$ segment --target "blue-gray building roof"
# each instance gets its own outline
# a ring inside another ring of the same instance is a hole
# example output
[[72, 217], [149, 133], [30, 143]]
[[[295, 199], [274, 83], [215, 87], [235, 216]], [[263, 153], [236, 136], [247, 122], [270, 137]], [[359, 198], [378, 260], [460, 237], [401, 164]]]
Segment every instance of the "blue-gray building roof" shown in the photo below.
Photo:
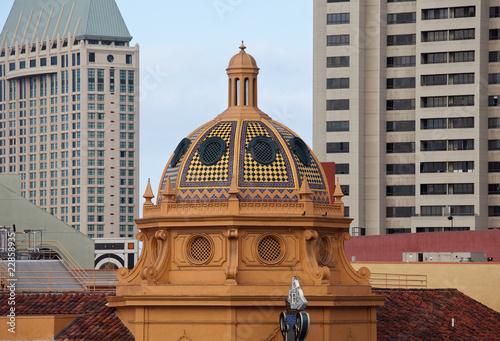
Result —
[[132, 38], [115, 1], [115, 0], [25, 0], [16, 0], [7, 19], [0, 36], [0, 44], [5, 41], [4, 46], [10, 47], [17, 44], [34, 43], [37, 39], [41, 42], [59, 37], [74, 36], [78, 39], [87, 39], [121, 41], [130, 41]]

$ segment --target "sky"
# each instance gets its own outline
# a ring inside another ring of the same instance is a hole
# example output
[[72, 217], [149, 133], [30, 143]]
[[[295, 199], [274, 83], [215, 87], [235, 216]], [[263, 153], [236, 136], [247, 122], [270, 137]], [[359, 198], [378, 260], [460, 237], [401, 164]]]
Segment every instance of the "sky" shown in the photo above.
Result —
[[[211, 120], [227, 108], [227, 79], [226, 68], [231, 57], [238, 52], [242, 39], [247, 47], [246, 51], [255, 58], [260, 69], [258, 84], [259, 108], [274, 119], [286, 125], [302, 137], [307, 144], [312, 148], [312, 1], [303, 0], [143, 0], [116, 0], [132, 38], [131, 45], [140, 44], [140, 194], [144, 192], [149, 177], [155, 196], [163, 170], [179, 141], [204, 123]], [[15, 0], [1, 0], [0, 5], [0, 22], [2, 26]]]

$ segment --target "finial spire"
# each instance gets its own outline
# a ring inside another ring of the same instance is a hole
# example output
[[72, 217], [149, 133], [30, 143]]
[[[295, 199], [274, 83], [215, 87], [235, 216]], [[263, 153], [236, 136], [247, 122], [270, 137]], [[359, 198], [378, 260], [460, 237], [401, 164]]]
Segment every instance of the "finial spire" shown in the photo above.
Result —
[[245, 52], [244, 51], [246, 48], [245, 44], [244, 46], [244, 42], [242, 39], [242, 43], [240, 47], [238, 47], [242, 50], [241, 51]]
[[150, 200], [154, 198], [154, 195], [151, 188], [150, 180], [148, 177], [148, 181], [145, 193], [144, 192], [143, 198], [147, 199], [144, 205], [153, 205], [152, 201]]
[[338, 176], [337, 179], [335, 189], [333, 196], [335, 198], [335, 202], [342, 202], [342, 198], [344, 195], [341, 189], [341, 188]]
[[167, 182], [163, 190], [160, 194], [164, 196], [166, 202], [175, 202], [176, 192], [171, 181], [170, 176], [167, 177]]

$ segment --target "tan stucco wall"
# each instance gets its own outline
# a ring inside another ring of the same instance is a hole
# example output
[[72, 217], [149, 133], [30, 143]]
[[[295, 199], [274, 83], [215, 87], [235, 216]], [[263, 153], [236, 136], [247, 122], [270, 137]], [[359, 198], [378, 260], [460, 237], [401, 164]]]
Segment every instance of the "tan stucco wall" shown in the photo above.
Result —
[[[64, 328], [76, 318], [82, 315], [60, 315], [58, 316], [17, 316], [13, 319], [7, 316], [0, 317], [0, 322], [2, 326], [0, 329], [0, 340], [2, 341], [11, 340], [51, 340]], [[9, 329], [15, 327], [13, 330], [15, 333], [9, 331]], [[7, 324], [12, 321], [16, 324]]]
[[372, 273], [403, 274], [427, 275], [427, 288], [455, 288], [474, 299], [495, 310], [500, 312], [500, 263], [434, 263], [430, 262], [420, 263], [372, 263], [352, 262], [351, 264], [356, 270], [362, 267], [368, 267]]

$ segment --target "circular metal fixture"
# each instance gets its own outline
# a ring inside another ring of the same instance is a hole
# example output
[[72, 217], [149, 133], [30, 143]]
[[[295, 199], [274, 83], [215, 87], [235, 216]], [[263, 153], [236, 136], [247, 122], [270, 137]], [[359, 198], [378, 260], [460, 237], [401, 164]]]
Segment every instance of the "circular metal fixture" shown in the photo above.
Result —
[[174, 152], [174, 156], [172, 158], [171, 163], [171, 167], [176, 167], [176, 166], [182, 157], [186, 152], [188, 148], [191, 143], [191, 140], [187, 138], [183, 138], [180, 142], [176, 148]]
[[262, 164], [269, 164], [273, 162], [276, 158], [277, 146], [275, 142], [269, 137], [263, 136], [255, 136], [250, 142], [248, 146], [248, 150], [249, 150], [254, 160]]
[[217, 163], [222, 157], [226, 151], [226, 144], [224, 140], [219, 137], [215, 136], [206, 139], [201, 145], [199, 149], [200, 160], [202, 164], [207, 165], [212, 165]]
[[110, 54], [107, 56], [107, 61], [111, 63], [114, 61], [114, 56]]
[[304, 165], [309, 166], [311, 165], [311, 158], [309, 150], [307, 146], [303, 140], [298, 137], [294, 137], [289, 140], [289, 143], [292, 150], [299, 159]]
[[258, 241], [257, 246], [257, 254], [259, 258], [263, 263], [270, 264], [276, 264], [280, 262], [283, 258], [284, 254], [284, 245], [282, 241], [277, 237], [273, 235], [265, 235]]
[[187, 254], [188, 258], [192, 263], [200, 265], [208, 262], [212, 258], [214, 247], [213, 249], [213, 244], [209, 237], [202, 235], [196, 235], [190, 239], [187, 246]]

